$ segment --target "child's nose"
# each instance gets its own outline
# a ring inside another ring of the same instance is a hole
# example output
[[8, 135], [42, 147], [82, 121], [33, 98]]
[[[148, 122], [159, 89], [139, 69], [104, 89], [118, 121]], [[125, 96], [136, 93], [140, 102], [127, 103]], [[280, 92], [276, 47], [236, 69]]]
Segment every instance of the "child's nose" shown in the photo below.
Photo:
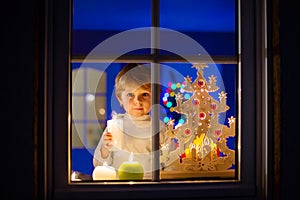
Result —
[[136, 95], [134, 99], [136, 103], [137, 102], [141, 102], [142, 101], [142, 97], [138, 95]]

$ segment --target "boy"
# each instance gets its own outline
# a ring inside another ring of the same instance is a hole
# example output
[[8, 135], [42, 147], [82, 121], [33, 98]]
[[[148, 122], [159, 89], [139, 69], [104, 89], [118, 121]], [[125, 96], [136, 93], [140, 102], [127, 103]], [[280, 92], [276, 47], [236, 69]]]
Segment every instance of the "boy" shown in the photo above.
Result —
[[131, 151], [134, 155], [134, 161], [137, 161], [141, 163], [144, 169], [144, 179], [151, 179], [152, 165], [152, 131], [151, 118], [149, 114], [151, 107], [151, 83], [150, 68], [148, 67], [136, 64], [127, 64], [118, 74], [115, 80], [115, 94], [120, 104], [125, 110], [125, 114], [116, 114], [112, 119], [107, 121], [107, 127], [104, 131], [102, 136], [95, 150], [93, 162], [95, 167], [98, 165], [103, 165], [104, 161], [108, 165], [112, 166], [117, 170], [124, 161], [128, 161]]

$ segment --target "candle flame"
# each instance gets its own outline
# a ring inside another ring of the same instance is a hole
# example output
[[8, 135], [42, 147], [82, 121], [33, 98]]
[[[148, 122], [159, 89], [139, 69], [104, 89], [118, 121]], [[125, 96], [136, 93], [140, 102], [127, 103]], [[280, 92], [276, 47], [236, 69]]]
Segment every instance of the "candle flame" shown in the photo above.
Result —
[[131, 151], [129, 158], [129, 162], [132, 162], [134, 157], [133, 153]]
[[203, 151], [210, 149], [209, 152], [212, 151], [217, 148], [217, 145], [209, 138], [203, 133], [199, 136], [201, 137], [197, 136], [196, 136], [195, 140], [190, 144], [188, 148], [185, 149], [185, 153], [187, 157], [191, 157], [192, 155], [192, 150], [195, 149], [196, 149], [196, 154], [198, 154]]

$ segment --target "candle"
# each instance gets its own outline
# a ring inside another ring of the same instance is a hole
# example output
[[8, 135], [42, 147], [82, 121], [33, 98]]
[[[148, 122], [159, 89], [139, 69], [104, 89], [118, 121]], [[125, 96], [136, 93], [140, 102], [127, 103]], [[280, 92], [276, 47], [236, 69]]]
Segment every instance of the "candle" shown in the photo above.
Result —
[[122, 163], [119, 168], [118, 170], [118, 174], [119, 180], [142, 180], [144, 175], [144, 170], [142, 166], [139, 162], [135, 161], [133, 161], [133, 154], [132, 151], [129, 157], [129, 160]]
[[93, 180], [116, 180], [116, 171], [113, 167], [109, 166], [108, 167], [106, 161], [105, 163], [104, 161], [103, 166], [96, 166], [92, 174]]
[[81, 179], [80, 179], [75, 175], [77, 175], [75, 171], [71, 174], [71, 181], [81, 181]]
[[113, 139], [113, 150], [118, 150], [123, 149], [123, 137], [119, 134], [115, 134], [118, 133], [120, 131], [120, 127], [117, 126], [115, 122], [116, 121], [108, 120], [107, 123], [107, 127], [108, 133], [109, 131], [112, 135]]

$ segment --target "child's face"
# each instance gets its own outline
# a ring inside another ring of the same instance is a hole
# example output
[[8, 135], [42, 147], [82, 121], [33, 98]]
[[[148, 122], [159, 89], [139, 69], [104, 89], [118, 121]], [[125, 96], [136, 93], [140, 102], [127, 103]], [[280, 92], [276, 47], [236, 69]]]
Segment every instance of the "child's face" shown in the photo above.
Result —
[[140, 87], [141, 88], [134, 89], [130, 87], [126, 87], [124, 91], [122, 93], [120, 98], [118, 99], [127, 113], [133, 116], [137, 117], [145, 115], [149, 113], [151, 109], [151, 91]]

